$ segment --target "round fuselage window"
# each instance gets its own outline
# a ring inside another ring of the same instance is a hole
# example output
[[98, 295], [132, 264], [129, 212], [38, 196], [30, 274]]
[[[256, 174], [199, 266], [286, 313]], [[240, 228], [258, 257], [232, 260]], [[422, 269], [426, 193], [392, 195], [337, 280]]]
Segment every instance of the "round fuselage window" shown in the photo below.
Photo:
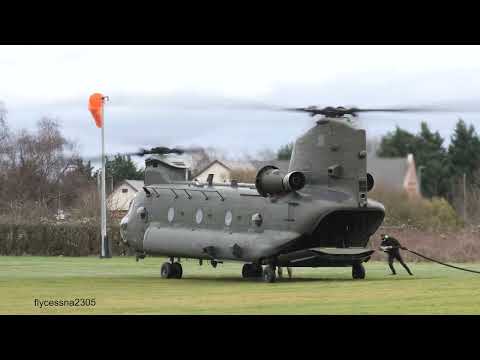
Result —
[[172, 207], [168, 209], [167, 218], [169, 223], [173, 222], [175, 215], [175, 209]]
[[201, 224], [203, 220], [203, 210], [201, 209], [197, 209], [195, 217], [196, 221], [197, 224]]
[[257, 226], [261, 226], [263, 222], [262, 214], [256, 213], [254, 214], [253, 214], [251, 219], [253, 224], [255, 224]]
[[233, 216], [232, 211], [228, 210], [227, 209], [225, 216], [225, 224], [226, 226], [230, 226], [232, 222]]

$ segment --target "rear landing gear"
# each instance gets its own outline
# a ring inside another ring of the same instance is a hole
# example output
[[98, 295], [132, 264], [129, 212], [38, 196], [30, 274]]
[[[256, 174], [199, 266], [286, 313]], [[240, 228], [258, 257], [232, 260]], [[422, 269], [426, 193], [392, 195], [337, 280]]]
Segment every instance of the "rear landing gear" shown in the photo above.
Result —
[[261, 265], [255, 264], [244, 264], [242, 270], [242, 277], [245, 278], [257, 278], [262, 277], [263, 270]]
[[173, 277], [177, 279], [181, 279], [183, 274], [183, 270], [181, 264], [179, 262], [175, 262], [172, 265], [173, 270], [174, 268], [174, 275]]
[[160, 273], [162, 278], [169, 278], [173, 277], [173, 273], [174, 271], [171, 263], [170, 263], [167, 262], [162, 265]]
[[165, 262], [162, 266], [160, 271], [162, 279], [163, 278], [173, 278], [178, 279], [182, 278], [183, 272], [182, 266], [179, 262], [169, 263], [170, 262]]
[[353, 279], [364, 279], [366, 274], [365, 269], [362, 263], [358, 263], [360, 264], [353, 264], [352, 267], [352, 275]]
[[267, 265], [263, 271], [263, 280], [268, 283], [274, 283], [276, 280], [276, 267], [271, 265]]

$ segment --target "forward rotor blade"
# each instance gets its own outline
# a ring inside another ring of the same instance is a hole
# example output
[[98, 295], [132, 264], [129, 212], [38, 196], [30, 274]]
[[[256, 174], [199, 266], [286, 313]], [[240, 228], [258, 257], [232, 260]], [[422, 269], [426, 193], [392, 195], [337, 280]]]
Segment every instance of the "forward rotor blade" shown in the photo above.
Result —
[[[115, 156], [129, 157], [136, 156], [143, 156], [138, 154], [140, 153], [138, 152], [127, 152], [125, 153], [105, 154], [105, 157], [111, 160], [111, 159], [115, 158]], [[86, 156], [88, 157], [81, 156], [77, 156], [78, 159], [87, 162], [89, 161], [94, 163], [103, 161], [102, 160], [102, 156], [101, 155], [98, 155], [94, 156]]]
[[[135, 156], [142, 157], [148, 155], [162, 155], [175, 154], [179, 155], [186, 154], [192, 154], [204, 151], [204, 149], [200, 147], [181, 147], [171, 148], [165, 147], [159, 146], [161, 147], [155, 147], [150, 149], [146, 149], [142, 148], [135, 152], [131, 152], [111, 154], [107, 154], [105, 155], [107, 158], [112, 159], [116, 156]], [[79, 156], [79, 159], [83, 159], [85, 161], [99, 162], [102, 158], [101, 156], [87, 157], [83, 157]]]
[[175, 148], [160, 147], [156, 147], [149, 150], [144, 149], [140, 149], [140, 151], [136, 153], [134, 155], [141, 156], [152, 154], [164, 155], [169, 154], [177, 154], [182, 155], [185, 151], [181, 149]]

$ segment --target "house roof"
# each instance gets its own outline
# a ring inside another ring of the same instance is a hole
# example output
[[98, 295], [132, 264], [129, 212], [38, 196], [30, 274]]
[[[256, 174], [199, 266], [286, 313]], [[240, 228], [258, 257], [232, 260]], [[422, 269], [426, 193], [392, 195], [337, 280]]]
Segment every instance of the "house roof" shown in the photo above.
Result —
[[407, 171], [407, 158], [381, 158], [370, 152], [367, 156], [367, 170], [373, 177], [376, 184], [399, 190], [403, 190], [404, 181]]
[[199, 171], [196, 172], [193, 177], [197, 177], [198, 176], [204, 172], [214, 164], [217, 163], [229, 170], [231, 170], [230, 168], [223, 163], [218, 160], [215, 160], [211, 162]]
[[135, 190], [138, 191], [139, 191], [143, 188], [144, 184], [144, 181], [142, 180], [124, 180], [124, 183], [126, 183]]

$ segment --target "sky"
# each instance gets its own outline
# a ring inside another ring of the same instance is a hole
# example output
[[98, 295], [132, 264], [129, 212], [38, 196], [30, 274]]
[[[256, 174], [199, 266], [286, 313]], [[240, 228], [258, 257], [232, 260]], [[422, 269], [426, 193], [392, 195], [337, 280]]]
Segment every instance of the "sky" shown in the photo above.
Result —
[[312, 118], [303, 114], [256, 109], [255, 104], [269, 104], [290, 107], [317, 105], [322, 106], [354, 105], [360, 107], [409, 105], [452, 104], [456, 110], [446, 113], [407, 114], [363, 114], [360, 119], [360, 125], [366, 128], [368, 137], [379, 137], [398, 126], [417, 133], [422, 119], [448, 140], [459, 117], [480, 129], [480, 46], [387, 46], [383, 45], [357, 46], [260, 46], [214, 46], [142, 46], [4, 46], [0, 47], [0, 99], [8, 110], [8, 123], [12, 129], [34, 128], [37, 121], [45, 115], [61, 121], [63, 134], [78, 144], [80, 153], [86, 157], [100, 154], [100, 130], [96, 128], [87, 107], [89, 94], [100, 92], [111, 98], [105, 109], [106, 149], [108, 153], [127, 152], [150, 146], [208, 146], [220, 148], [233, 157], [249, 154], [253, 155], [267, 148], [275, 150], [284, 144], [294, 140], [314, 124]]

